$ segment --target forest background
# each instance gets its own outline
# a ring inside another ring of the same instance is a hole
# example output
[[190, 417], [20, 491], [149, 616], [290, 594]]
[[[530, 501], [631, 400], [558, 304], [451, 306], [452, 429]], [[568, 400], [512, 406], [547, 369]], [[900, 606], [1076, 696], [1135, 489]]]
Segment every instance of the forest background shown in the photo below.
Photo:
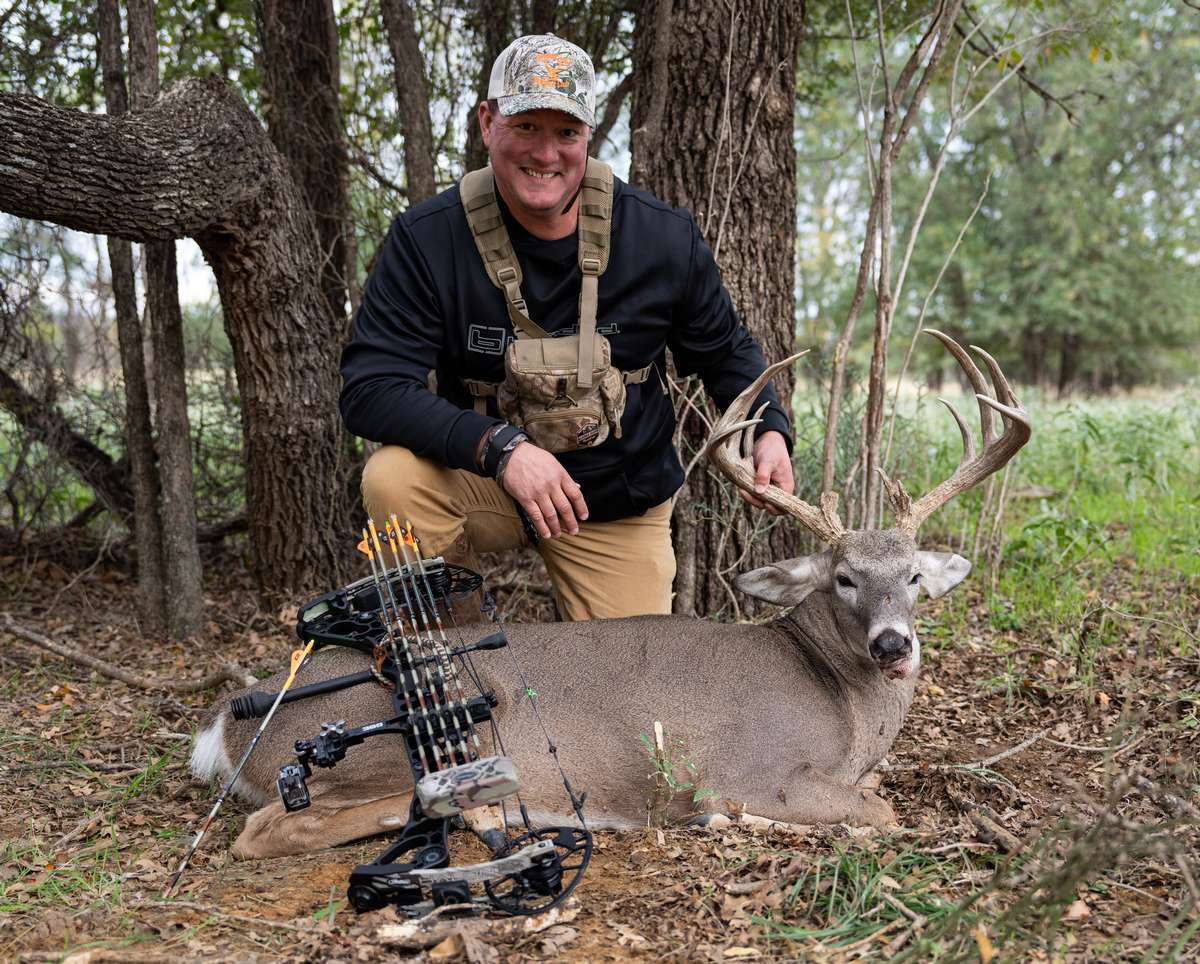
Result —
[[[81, 622], [100, 651], [167, 659], [202, 676], [181, 642], [199, 639], [209, 667], [252, 658], [276, 665], [294, 605], [360, 575], [350, 535], [361, 527], [356, 478], [370, 446], [343, 433], [337, 415], [337, 357], [376, 251], [394, 217], [486, 161], [473, 116], [494, 57], [518, 33], [553, 30], [592, 52], [600, 82], [594, 152], [624, 178], [695, 214], [741, 313], [771, 359], [810, 349], [777, 383], [793, 400], [799, 494], [837, 490], [849, 525], [886, 525], [877, 466], [922, 492], [952, 472], [962, 443], [933, 395], [948, 396], [973, 425], [979, 423], [957, 367], [920, 328], [935, 328], [994, 354], [1035, 419], [1034, 439], [1003, 476], [957, 500], [926, 526], [925, 541], [972, 557], [976, 584], [941, 607], [922, 634], [944, 652], [928, 703], [924, 749], [964, 745], [949, 732], [976, 713], [975, 743], [1037, 722], [1063, 745], [1138, 746], [1139, 778], [1175, 788], [1169, 819], [1195, 820], [1195, 747], [1200, 558], [1197, 352], [1200, 348], [1200, 118], [1193, 105], [1200, 74], [1200, 14], [1190, 2], [807, 3], [329, 0], [103, 1], [0, 3], [0, 516], [0, 562], [9, 637], [75, 659]], [[736, 571], [805, 551], [805, 537], [746, 510], [698, 456], [713, 412], [696, 382], [671, 381], [688, 479], [675, 507], [676, 611], [725, 619], [766, 616], [730, 588]], [[1059, 880], [1050, 905], [1060, 919], [1130, 852], [1171, 851], [1121, 881], [1159, 901], [1119, 917], [1148, 921], [1134, 945], [1160, 956], [1195, 936], [1181, 922], [1197, 897], [1176, 826], [1157, 817], [1094, 866]], [[874, 889], [815, 910], [803, 924], [774, 909], [770, 940], [849, 940], [888, 874], [875, 865]], [[14, 715], [37, 722], [73, 699], [44, 661], [6, 649], [4, 668]], [[553, 618], [536, 556], [504, 557], [487, 573], [511, 616]], [[18, 883], [53, 905], [57, 874], [40, 872], [38, 846], [10, 854]], [[1137, 782], [1114, 771], [1070, 770], [1110, 811]], [[982, 950], [962, 910], [933, 941]], [[165, 737], [138, 745], [169, 771], [185, 750]], [[1019, 914], [1010, 928], [1044, 949], [1057, 939]], [[1008, 797], [1000, 821], [1017, 830], [1037, 822]], [[195, 713], [178, 701], [153, 712], [185, 729]], [[1068, 866], [1076, 842], [1037, 837]], [[1031, 793], [1042, 776], [1032, 764], [1009, 783]], [[963, 822], [976, 811], [948, 786], [944, 795]], [[898, 791], [929, 802], [929, 787], [901, 784]], [[53, 737], [29, 740], [28, 768]], [[872, 910], [876, 926], [891, 919], [887, 900]], [[946, 871], [923, 855], [914, 874]], [[969, 873], [953, 898], [977, 893]], [[1084, 836], [1109, 826], [1092, 814]]]

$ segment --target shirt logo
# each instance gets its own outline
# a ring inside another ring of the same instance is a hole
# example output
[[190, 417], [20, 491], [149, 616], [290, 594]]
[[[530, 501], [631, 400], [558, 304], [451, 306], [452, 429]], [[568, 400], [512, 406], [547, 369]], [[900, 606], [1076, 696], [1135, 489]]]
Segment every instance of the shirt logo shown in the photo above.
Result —
[[[467, 347], [469, 351], [489, 355], [503, 355], [509, 342], [513, 340], [513, 334], [503, 327], [472, 324], [468, 326]], [[598, 333], [610, 338], [620, 332], [618, 323], [603, 324], [596, 327]], [[578, 324], [551, 333], [551, 337], [568, 337], [578, 333]]]
[[473, 324], [468, 327], [468, 350], [479, 353], [491, 355], [503, 355], [508, 342], [513, 336], [504, 328]]

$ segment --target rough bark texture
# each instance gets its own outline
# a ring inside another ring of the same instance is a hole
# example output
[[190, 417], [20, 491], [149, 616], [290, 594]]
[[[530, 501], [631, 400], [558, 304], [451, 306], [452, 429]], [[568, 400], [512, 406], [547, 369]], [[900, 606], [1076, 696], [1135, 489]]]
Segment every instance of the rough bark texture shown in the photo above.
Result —
[[[162, 557], [165, 568], [167, 624], [169, 633], [177, 639], [197, 635], [202, 623], [202, 570], [196, 533], [196, 514], [190, 428], [188, 412], [182, 313], [179, 304], [175, 241], [155, 241], [145, 245], [146, 301], [153, 347], [155, 396], [160, 460]], [[127, 0], [132, 110], [139, 113], [152, 106], [159, 96], [159, 84], [156, 19], [153, 0]]]
[[[119, 238], [107, 238], [107, 243], [125, 398], [125, 448], [130, 467], [135, 506], [134, 531], [137, 552], [138, 610], [143, 631], [155, 635], [166, 629], [166, 603], [161, 523], [158, 502], [159, 485], [143, 348], [143, 334], [137, 308], [131, 243]], [[118, 0], [101, 0], [98, 11], [101, 70], [108, 115], [116, 117], [129, 112], [122, 48]]]
[[341, 426], [336, 403], [340, 385], [336, 354], [344, 333], [319, 289], [321, 255], [311, 217], [284, 161], [242, 99], [219, 78], [187, 79], [169, 89], [147, 111], [116, 119], [60, 109], [36, 98], [0, 93], [0, 210], [18, 216], [47, 220], [84, 231], [114, 235], [135, 241], [195, 237], [215, 273], [237, 371], [242, 405], [249, 527], [256, 575], [265, 591], [282, 592], [323, 587], [340, 577], [339, 537], [347, 517], [344, 496], [336, 481]]
[[404, 141], [404, 156], [407, 196], [410, 207], [436, 194], [433, 139], [429, 109], [428, 93], [423, 59], [418, 41], [413, 12], [408, 0], [379, 0], [393, 60], [399, 119]]
[[516, 36], [511, 34], [512, 16], [511, 0], [475, 0], [473, 15], [476, 30], [481, 42], [481, 67], [476, 100], [468, 108], [467, 129], [467, 140], [464, 158], [464, 171], [478, 170], [489, 162], [476, 115], [478, 104], [487, 98], [491, 68], [496, 58]]
[[288, 161], [314, 217], [323, 254], [321, 284], [332, 314], [345, 320], [347, 279], [353, 272], [353, 266], [347, 267], [345, 233], [348, 228], [348, 155], [338, 95], [339, 59], [336, 22], [330, 0], [257, 0], [256, 9], [262, 54], [265, 115], [271, 140]]
[[[729, 7], [692, 0], [676, 0], [669, 23], [669, 42], [659, 148], [650, 155], [635, 156], [633, 169], [644, 172], [644, 186], [668, 203], [691, 209], [714, 251], [734, 303], [770, 361], [791, 353], [794, 343], [794, 268], [795, 152], [793, 142], [793, 109], [796, 53], [803, 22], [803, 4], [755, 0]], [[728, 587], [731, 565], [741, 570], [794, 555], [797, 533], [787, 520], [766, 535], [753, 529], [766, 518], [742, 508], [730, 489], [700, 466], [693, 473], [677, 501], [674, 523], [679, 574], [676, 587], [676, 611], [706, 614], [745, 605]], [[655, 19], [660, 3], [648, 0], [639, 12], [635, 38], [633, 128], [648, 121], [656, 92]], [[701, 445], [705, 428], [693, 414], [684, 415], [684, 438], [693, 448]], [[791, 376], [776, 381], [785, 406], [791, 395]]]

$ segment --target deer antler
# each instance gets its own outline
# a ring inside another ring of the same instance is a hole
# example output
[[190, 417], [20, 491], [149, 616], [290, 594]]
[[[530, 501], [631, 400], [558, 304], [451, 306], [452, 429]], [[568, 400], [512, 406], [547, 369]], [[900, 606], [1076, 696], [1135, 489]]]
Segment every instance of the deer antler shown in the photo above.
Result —
[[[893, 482], [883, 471], [879, 470], [896, 517], [896, 527], [912, 536], [931, 514], [956, 495], [969, 489], [1002, 468], [1029, 439], [1031, 432], [1030, 416], [1016, 398], [1008, 381], [992, 356], [976, 346], [970, 346], [983, 360], [990, 374], [995, 393], [990, 392], [983, 375], [967, 353], [956, 341], [939, 331], [926, 328], [924, 332], [937, 338], [961, 365], [975, 391], [979, 406], [983, 449], [978, 456], [971, 431], [955, 408], [944, 399], [939, 398], [954, 418], [962, 435], [964, 452], [957, 468], [949, 478], [914, 502], [899, 480]], [[1002, 416], [1003, 426], [1000, 435], [995, 434], [993, 410]]]
[[713, 427], [706, 445], [706, 452], [711, 463], [736, 486], [793, 517], [826, 543], [836, 543], [845, 532], [837, 512], [838, 495], [834, 492], [822, 493], [820, 509], [792, 495], [771, 484], [762, 494], [755, 490], [755, 473], [751, 456], [753, 445], [753, 427], [761, 423], [762, 405], [751, 420], [746, 418], [751, 404], [773, 375], [791, 364], [807, 352], [800, 352], [769, 367], [731, 403]]

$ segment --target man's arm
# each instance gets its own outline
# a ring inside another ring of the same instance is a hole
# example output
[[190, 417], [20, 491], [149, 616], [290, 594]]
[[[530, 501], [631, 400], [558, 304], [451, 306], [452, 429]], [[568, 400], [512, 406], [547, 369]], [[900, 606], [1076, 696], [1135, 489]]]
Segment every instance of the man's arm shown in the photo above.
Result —
[[[677, 311], [669, 341], [677, 369], [681, 375], [698, 374], [711, 398], [723, 409], [767, 367], [762, 351], [738, 316], [724, 287], [711, 252], [693, 221], [691, 261], [684, 297]], [[794, 492], [789, 419], [772, 386], [768, 384], [750, 407], [753, 413], [766, 402], [753, 449], [757, 491], [762, 492], [770, 483], [789, 493]], [[775, 514], [780, 513], [752, 495], [739, 490], [739, 494], [744, 501]]]
[[446, 325], [431, 270], [402, 218], [393, 224], [365, 290], [362, 304], [355, 318], [353, 339], [343, 353], [341, 411], [346, 427], [355, 434], [385, 444], [398, 444], [441, 464], [497, 478], [498, 483], [522, 508], [541, 538], [578, 532], [578, 522], [587, 519], [588, 511], [579, 487], [553, 455], [527, 441], [503, 452], [514, 431], [499, 420], [460, 407], [428, 391], [427, 372], [436, 368], [446, 337]]
[[446, 338], [445, 319], [432, 273], [404, 219], [395, 220], [364, 291], [362, 304], [355, 317], [353, 338], [342, 354], [343, 387], [339, 406], [347, 429], [357, 435], [380, 443], [400, 445], [446, 466], [480, 472], [480, 442], [497, 420], [463, 408], [428, 391], [427, 374], [435, 369]]

